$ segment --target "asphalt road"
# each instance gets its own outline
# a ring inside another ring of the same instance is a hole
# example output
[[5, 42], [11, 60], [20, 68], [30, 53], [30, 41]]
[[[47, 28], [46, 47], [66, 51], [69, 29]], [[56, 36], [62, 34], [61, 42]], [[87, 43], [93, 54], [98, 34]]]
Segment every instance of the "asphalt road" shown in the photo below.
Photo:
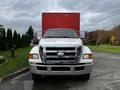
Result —
[[115, 54], [101, 53], [95, 52], [94, 55], [94, 61], [93, 72], [92, 72], [90, 80], [87, 82], [81, 81], [79, 77], [45, 77], [38, 83], [34, 83], [32, 79], [31, 80], [31, 76], [30, 72], [28, 72], [12, 79], [4, 82], [0, 83], [0, 90], [120, 90], [120, 54]]

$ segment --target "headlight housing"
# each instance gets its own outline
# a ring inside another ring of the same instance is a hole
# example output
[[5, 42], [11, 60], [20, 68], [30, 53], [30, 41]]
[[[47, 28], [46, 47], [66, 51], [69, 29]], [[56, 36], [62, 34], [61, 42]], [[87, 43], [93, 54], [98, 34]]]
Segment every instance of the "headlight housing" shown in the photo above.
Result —
[[41, 46], [40, 45], [39, 50], [40, 58], [43, 59], [43, 47]]
[[83, 54], [83, 59], [93, 59], [93, 55], [88, 53], [89, 54]]
[[39, 59], [39, 57], [37, 53], [30, 53], [29, 55], [29, 59]]
[[43, 48], [44, 47], [40, 46], [39, 51], [40, 55], [43, 56]]

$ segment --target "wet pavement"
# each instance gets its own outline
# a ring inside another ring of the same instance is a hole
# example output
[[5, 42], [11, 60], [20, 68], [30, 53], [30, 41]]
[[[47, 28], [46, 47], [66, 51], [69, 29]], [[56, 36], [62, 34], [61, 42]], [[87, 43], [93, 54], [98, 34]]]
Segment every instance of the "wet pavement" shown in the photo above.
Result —
[[120, 90], [120, 54], [115, 54], [101, 53], [95, 52], [94, 55], [94, 61], [93, 72], [91, 73], [91, 77], [89, 81], [85, 82], [85, 81], [80, 80], [80, 77], [72, 76], [58, 76], [46, 77], [44, 76], [38, 83], [34, 83], [34, 82], [31, 78], [31, 73], [29, 72], [26, 73], [12, 79], [4, 82], [0, 83], [0, 90]]

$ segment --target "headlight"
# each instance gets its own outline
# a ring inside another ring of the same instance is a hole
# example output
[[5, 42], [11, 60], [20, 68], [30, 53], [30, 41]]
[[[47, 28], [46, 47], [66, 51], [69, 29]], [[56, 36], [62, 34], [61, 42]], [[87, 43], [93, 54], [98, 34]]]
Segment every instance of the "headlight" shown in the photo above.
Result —
[[91, 54], [83, 54], [83, 59], [93, 59], [93, 55]]
[[39, 59], [39, 58], [38, 54], [32, 53], [29, 54], [29, 59]]

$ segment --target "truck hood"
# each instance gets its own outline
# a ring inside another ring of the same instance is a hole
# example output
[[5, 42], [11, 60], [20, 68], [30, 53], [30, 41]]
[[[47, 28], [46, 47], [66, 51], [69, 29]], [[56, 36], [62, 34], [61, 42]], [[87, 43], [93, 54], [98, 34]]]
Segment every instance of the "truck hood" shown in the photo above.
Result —
[[40, 46], [82, 46], [83, 44], [81, 39], [79, 38], [42, 38], [39, 43]]

